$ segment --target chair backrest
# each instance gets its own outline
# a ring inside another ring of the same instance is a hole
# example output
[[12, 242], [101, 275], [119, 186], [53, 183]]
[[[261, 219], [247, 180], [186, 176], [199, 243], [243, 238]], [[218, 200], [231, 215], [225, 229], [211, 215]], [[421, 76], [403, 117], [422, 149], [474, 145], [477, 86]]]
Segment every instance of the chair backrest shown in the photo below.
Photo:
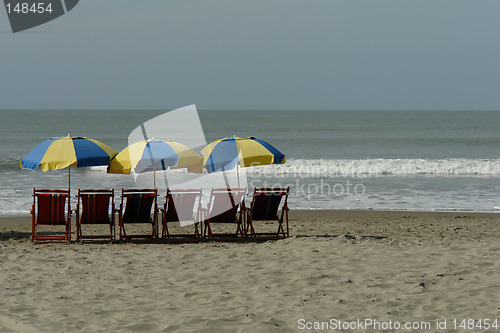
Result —
[[282, 198], [285, 197], [283, 205], [285, 206], [287, 203], [287, 198], [289, 194], [289, 188], [255, 188], [251, 205], [252, 217], [253, 220], [278, 220], [278, 211]]
[[174, 190], [167, 189], [167, 192], [165, 206], [165, 212], [166, 222], [173, 222], [193, 220], [193, 215], [196, 208], [201, 208], [201, 201], [202, 189], [196, 189]]
[[123, 215], [123, 223], [151, 223], [151, 212], [154, 202], [156, 207], [157, 189], [126, 190], [122, 190], [122, 205], [125, 198], [126, 202], [125, 211]]
[[[244, 207], [244, 198], [246, 193], [246, 188], [212, 188], [211, 194], [208, 206], [209, 218], [210, 222], [223, 222], [232, 223], [236, 222], [237, 214], [240, 207], [242, 204]], [[245, 209], [242, 206], [241, 209]]]
[[110, 198], [112, 204], [114, 201], [114, 190], [79, 190], [77, 195], [79, 204], [82, 203], [82, 210], [79, 222], [83, 224], [109, 224], [111, 220], [109, 214]]
[[69, 196], [69, 190], [37, 190], [35, 189], [33, 194], [34, 198], [34, 203], [37, 202], [37, 224], [60, 225], [64, 225], [67, 223], [66, 216], [66, 201]]

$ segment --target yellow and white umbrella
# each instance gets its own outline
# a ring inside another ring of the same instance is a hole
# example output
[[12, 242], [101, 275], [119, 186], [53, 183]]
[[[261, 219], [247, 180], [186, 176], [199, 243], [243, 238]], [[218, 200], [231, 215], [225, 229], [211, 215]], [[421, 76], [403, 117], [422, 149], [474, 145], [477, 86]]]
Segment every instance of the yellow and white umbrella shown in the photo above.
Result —
[[125, 148], [112, 159], [107, 169], [108, 173], [121, 174], [130, 174], [131, 170], [137, 173], [165, 170], [169, 168], [178, 169], [183, 168], [187, 168], [189, 172], [194, 172], [201, 173], [203, 160], [202, 156], [183, 144], [176, 142], [164, 140], [151, 139], [147, 140], [141, 141], [132, 144]]

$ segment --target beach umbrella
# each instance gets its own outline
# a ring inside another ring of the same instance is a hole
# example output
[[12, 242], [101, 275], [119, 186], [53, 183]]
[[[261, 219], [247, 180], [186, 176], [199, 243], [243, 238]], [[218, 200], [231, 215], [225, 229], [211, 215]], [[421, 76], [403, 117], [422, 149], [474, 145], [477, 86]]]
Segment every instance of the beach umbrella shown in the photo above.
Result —
[[20, 168], [35, 170], [41, 167], [42, 171], [55, 170], [62, 169], [68, 167], [68, 187], [70, 190], [70, 179], [71, 181], [70, 170], [71, 166], [82, 167], [108, 165], [112, 157], [119, 152], [99, 141], [85, 137], [72, 137], [69, 135], [65, 137], [53, 137], [42, 142], [32, 149], [20, 162]]
[[177, 142], [166, 140], [156, 140], [155, 138], [136, 142], [128, 146], [116, 155], [111, 161], [107, 169], [108, 173], [123, 174], [130, 174], [131, 170], [137, 173], [152, 171], [154, 172], [170, 168], [174, 169], [187, 168], [189, 172], [201, 173], [203, 159], [201, 155], [183, 144]]
[[285, 163], [285, 158], [284, 154], [270, 144], [263, 140], [253, 137], [235, 137], [231, 138], [226, 138], [214, 141], [201, 150], [204, 159], [203, 165], [209, 173], [215, 172], [226, 171], [236, 168], [238, 175], [238, 184], [239, 182], [239, 166], [246, 167], [261, 165], [277, 164], [281, 164]]

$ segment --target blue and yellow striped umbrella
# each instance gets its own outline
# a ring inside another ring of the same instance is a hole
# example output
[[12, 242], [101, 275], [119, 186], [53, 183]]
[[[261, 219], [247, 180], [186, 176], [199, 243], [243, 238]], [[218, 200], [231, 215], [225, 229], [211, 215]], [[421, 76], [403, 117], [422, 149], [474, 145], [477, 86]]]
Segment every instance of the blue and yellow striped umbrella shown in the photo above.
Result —
[[226, 138], [214, 141], [201, 150], [204, 159], [203, 164], [209, 173], [221, 171], [233, 170], [237, 165], [244, 167], [273, 164], [281, 164], [285, 163], [285, 156], [277, 149], [265, 141], [252, 137], [244, 138], [235, 137], [231, 138]]
[[20, 168], [35, 170], [39, 167], [44, 171], [61, 169], [72, 166], [82, 167], [106, 165], [110, 162], [111, 158], [115, 156], [118, 152], [105, 144], [96, 140], [83, 137], [73, 137], [69, 136], [51, 138], [42, 142], [32, 149], [20, 163]]
[[133, 168], [136, 173], [151, 171], [165, 170], [168, 168], [187, 168], [191, 172], [201, 172], [203, 159], [200, 155], [193, 150], [183, 144], [177, 142], [152, 139], [137, 142], [130, 145], [124, 149], [112, 159], [108, 167], [108, 173], [129, 174]]
[[[20, 168], [35, 170], [39, 167], [44, 171], [62, 169], [68, 167], [68, 189], [71, 189], [71, 181], [70, 172], [71, 166], [83, 167], [107, 165], [113, 156], [117, 154], [116, 150], [99, 141], [85, 137], [73, 137], [69, 136], [63, 137], [56, 137], [43, 141], [30, 151], [20, 162]], [[70, 204], [68, 200], [68, 208]]]

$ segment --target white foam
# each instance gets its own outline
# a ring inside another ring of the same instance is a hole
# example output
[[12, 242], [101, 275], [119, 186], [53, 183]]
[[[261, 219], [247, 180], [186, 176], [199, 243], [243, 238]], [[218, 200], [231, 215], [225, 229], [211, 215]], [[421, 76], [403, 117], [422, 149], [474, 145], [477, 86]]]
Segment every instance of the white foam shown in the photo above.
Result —
[[[287, 160], [285, 164], [281, 165], [273, 165], [257, 166], [249, 168], [240, 168], [239, 172], [257, 176], [260, 175], [302, 175], [323, 177], [328, 176], [335, 177], [365, 175], [373, 176], [382, 175], [469, 175], [500, 176], [500, 159], [460, 159], [372, 159], [350, 160], [316, 160], [294, 159]], [[106, 172], [106, 166], [92, 166], [90, 170], [101, 172]], [[187, 169], [169, 169], [169, 172], [180, 173], [186, 173]], [[232, 172], [236, 172], [235, 168]]]
[[412, 175], [469, 175], [500, 176], [500, 159], [374, 159], [352, 160], [312, 160], [297, 159], [288, 161], [282, 165], [275, 165], [257, 166], [245, 169], [246, 173], [252, 175], [302, 175], [322, 177], [335, 177], [365, 175], [373, 176], [382, 175], [399, 175], [403, 176]]
[[93, 166], [89, 167], [90, 170], [102, 172], [107, 172], [107, 166]]
[[30, 215], [30, 211], [28, 210], [2, 210], [4, 211], [0, 211], [0, 215], [5, 215], [18, 216], [18, 215], [22, 216], [26, 215]]

